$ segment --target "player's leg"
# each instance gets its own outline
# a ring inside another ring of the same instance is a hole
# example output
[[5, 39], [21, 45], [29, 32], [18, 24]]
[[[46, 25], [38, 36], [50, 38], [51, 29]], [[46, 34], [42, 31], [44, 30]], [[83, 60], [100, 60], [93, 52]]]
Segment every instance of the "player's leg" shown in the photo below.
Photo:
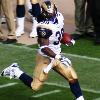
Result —
[[26, 74], [25, 73], [21, 74], [21, 76], [19, 78], [22, 82], [33, 89], [33, 91], [38, 91], [42, 86], [45, 80], [47, 79], [48, 75], [47, 73], [46, 75], [43, 71], [44, 68], [47, 67], [47, 66], [50, 62], [48, 58], [44, 57], [39, 54], [37, 54], [36, 59], [36, 66], [33, 73], [34, 74], [33, 77], [34, 78], [32, 78]]
[[37, 54], [36, 61], [36, 66], [34, 70], [34, 75], [33, 80], [31, 85], [33, 90], [37, 91], [38, 90], [40, 89], [44, 82], [48, 77], [48, 74], [45, 74], [43, 71], [44, 68], [47, 67], [50, 62], [50, 60], [46, 57], [43, 56], [39, 54]]
[[33, 78], [28, 75], [22, 71], [19, 67], [17, 63], [14, 63], [10, 65], [10, 66], [6, 68], [2, 71], [1, 76], [5, 76], [11, 78], [15, 78], [19, 79], [26, 85], [35, 91], [39, 90], [43, 84], [45, 80], [46, 80], [48, 75], [43, 72], [44, 67], [45, 67], [50, 63], [49, 59], [40, 55], [37, 55], [36, 60], [36, 68], [35, 66], [34, 74]]
[[78, 80], [77, 75], [75, 71], [71, 66], [71, 63], [69, 59], [66, 59], [66, 62], [62, 62], [58, 60], [55, 60], [54, 67], [55, 65], [54, 70], [59, 73], [61, 74], [59, 75], [61, 75], [67, 80], [68, 80], [70, 87], [71, 90], [74, 95], [75, 95], [76, 99], [77, 100], [84, 100], [80, 86]]
[[32, 9], [31, 0], [26, 0], [26, 6], [29, 12], [30, 9], [31, 11]]
[[43, 84], [44, 82], [47, 78], [48, 74], [45, 74], [43, 71], [44, 67], [46, 67], [50, 62], [48, 58], [44, 57], [39, 54], [37, 54], [36, 59], [36, 66], [33, 73], [34, 74], [32, 79], [29, 75], [28, 75], [25, 73], [21, 74], [19, 78], [23, 83], [31, 88], [35, 91], [39, 90]]
[[23, 33], [24, 35], [24, 26], [25, 12], [25, 0], [17, 0], [16, 14], [17, 18], [17, 23], [16, 36], [18, 37], [22, 35]]
[[39, 5], [40, 0], [31, 0], [32, 6], [32, 13], [34, 17], [37, 17], [41, 12], [40, 3]]
[[26, 1], [25, 5], [28, 11], [27, 12], [29, 18], [27, 18], [30, 22], [34, 22], [33, 21], [32, 17], [33, 19], [32, 12], [32, 5], [30, 0], [26, 0]]
[[40, 10], [41, 12], [40, 8], [41, 10], [39, 2], [41, 0], [31, 0], [32, 6], [32, 10], [33, 20], [33, 24], [31, 34], [30, 32], [30, 37], [36, 37], [37, 35], [36, 26], [37, 28], [37, 23], [38, 23], [36, 19], [36, 17], [41, 13]]

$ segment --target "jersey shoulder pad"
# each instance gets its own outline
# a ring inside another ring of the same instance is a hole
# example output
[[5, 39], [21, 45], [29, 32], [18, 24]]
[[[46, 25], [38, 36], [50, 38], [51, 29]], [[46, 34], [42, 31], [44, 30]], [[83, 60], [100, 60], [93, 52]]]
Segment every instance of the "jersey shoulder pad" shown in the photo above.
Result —
[[52, 35], [52, 31], [50, 29], [38, 27], [37, 29], [37, 33], [39, 38], [43, 38], [47, 39], [48, 38]]

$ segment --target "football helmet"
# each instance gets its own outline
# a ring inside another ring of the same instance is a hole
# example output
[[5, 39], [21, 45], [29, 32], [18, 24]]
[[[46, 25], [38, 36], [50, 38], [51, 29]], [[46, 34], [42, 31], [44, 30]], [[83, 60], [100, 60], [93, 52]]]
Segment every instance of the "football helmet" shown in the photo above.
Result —
[[56, 5], [55, 7], [55, 3], [54, 5], [51, 1], [46, 0], [48, 1], [44, 1], [42, 5], [41, 6], [42, 11], [42, 15], [47, 18], [51, 18], [55, 16], [56, 16], [57, 10]]

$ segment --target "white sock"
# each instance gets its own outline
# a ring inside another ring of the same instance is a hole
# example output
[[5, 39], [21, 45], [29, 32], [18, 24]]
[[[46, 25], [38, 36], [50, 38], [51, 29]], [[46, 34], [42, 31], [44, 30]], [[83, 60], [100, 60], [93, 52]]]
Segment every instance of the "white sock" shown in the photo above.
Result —
[[22, 30], [24, 30], [24, 21], [25, 17], [21, 17], [23, 18], [17, 18], [17, 27], [21, 29]]
[[37, 27], [38, 22], [37, 21], [35, 17], [33, 17], [33, 27], [31, 28]]
[[84, 100], [84, 98], [85, 97], [81, 96], [80, 97], [75, 100]]
[[36, 30], [38, 22], [37, 21], [35, 17], [33, 17], [33, 21], [32, 32], [31, 31], [30, 36], [33, 35], [33, 36], [37, 36], [37, 30]]

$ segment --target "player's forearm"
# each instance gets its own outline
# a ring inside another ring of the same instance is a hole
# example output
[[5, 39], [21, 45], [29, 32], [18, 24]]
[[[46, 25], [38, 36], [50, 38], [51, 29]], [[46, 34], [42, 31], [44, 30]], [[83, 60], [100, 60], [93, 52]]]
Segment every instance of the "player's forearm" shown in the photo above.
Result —
[[45, 54], [50, 57], [55, 58], [56, 55], [50, 48], [46, 47], [41, 50], [44, 54]]

